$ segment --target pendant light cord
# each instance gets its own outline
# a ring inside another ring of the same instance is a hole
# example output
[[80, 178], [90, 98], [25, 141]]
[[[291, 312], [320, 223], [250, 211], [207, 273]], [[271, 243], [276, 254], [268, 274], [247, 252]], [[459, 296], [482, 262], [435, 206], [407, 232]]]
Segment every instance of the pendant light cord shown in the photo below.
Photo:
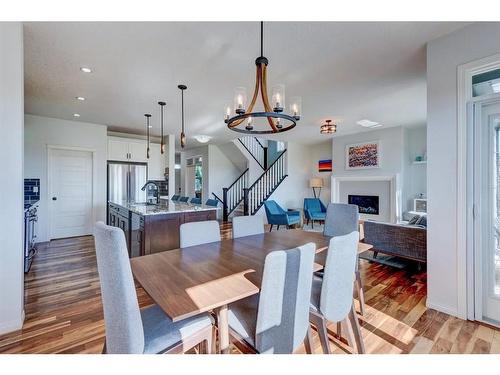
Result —
[[181, 103], [182, 103], [181, 105], [182, 109], [181, 113], [182, 119], [182, 132], [184, 132], [184, 94], [183, 96], [184, 90], [181, 90]]
[[263, 23], [265, 22], [261, 21], [260, 24], [260, 29], [261, 33], [260, 37], [261, 36], [260, 40], [261, 54], [261, 58], [263, 55]]

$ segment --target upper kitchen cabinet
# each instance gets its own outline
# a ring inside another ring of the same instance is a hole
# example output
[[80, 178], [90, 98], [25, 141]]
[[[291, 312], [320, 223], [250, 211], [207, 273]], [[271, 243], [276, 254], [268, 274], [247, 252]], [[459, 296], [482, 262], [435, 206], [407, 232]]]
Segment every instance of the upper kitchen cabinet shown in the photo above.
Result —
[[108, 160], [120, 161], [137, 162], [147, 162], [146, 151], [146, 142], [143, 140], [133, 139], [114, 137], [108, 137]]

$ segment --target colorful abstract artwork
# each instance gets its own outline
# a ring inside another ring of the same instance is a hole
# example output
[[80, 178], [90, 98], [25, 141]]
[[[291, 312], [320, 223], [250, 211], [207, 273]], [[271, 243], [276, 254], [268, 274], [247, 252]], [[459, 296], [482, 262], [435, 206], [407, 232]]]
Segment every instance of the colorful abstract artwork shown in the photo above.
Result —
[[332, 170], [332, 161], [331, 159], [329, 160], [319, 160], [318, 167], [319, 172], [331, 172]]
[[346, 145], [346, 169], [377, 168], [379, 167], [379, 142], [367, 142], [365, 143]]

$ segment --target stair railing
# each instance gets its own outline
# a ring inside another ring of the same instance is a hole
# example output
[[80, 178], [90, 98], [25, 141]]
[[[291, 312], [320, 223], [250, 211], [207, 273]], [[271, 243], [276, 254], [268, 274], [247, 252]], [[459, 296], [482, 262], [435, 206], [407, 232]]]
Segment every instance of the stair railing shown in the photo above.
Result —
[[259, 165], [263, 170], [267, 170], [267, 147], [264, 147], [260, 141], [255, 137], [246, 136], [248, 137], [237, 138], [238, 140], [243, 146]]
[[286, 169], [285, 158], [286, 148], [280, 155], [252, 185], [248, 188], [243, 188], [244, 215], [254, 215], [260, 208], [263, 204], [272, 194], [287, 176]]
[[248, 168], [227, 188], [223, 188], [223, 196], [222, 200], [223, 208], [223, 220], [227, 221], [229, 216], [243, 200], [244, 196], [244, 190], [242, 190], [248, 186], [249, 170]]

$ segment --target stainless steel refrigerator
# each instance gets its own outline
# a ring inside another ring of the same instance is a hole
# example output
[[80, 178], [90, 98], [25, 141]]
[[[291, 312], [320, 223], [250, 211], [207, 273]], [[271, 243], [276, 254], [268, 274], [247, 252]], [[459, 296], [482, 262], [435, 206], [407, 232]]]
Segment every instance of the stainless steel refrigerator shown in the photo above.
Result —
[[138, 202], [146, 202], [146, 192], [141, 190], [141, 189], [147, 181], [147, 164], [145, 163], [108, 162], [108, 174], [107, 191], [108, 201], [113, 201], [117, 203], [122, 202], [127, 202], [131, 203]]

